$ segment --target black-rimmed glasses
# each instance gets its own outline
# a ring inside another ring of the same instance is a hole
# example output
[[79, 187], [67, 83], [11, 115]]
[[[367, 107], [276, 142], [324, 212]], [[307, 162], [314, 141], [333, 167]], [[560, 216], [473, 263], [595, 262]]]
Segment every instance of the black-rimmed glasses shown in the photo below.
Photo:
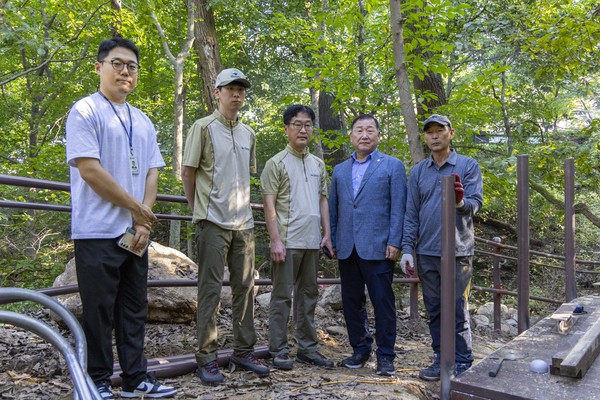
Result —
[[101, 63], [108, 62], [112, 65], [113, 69], [119, 72], [123, 71], [123, 70], [127, 65], [128, 72], [132, 74], [137, 74], [140, 68], [140, 65], [134, 62], [129, 63], [125, 63], [122, 61], [116, 59], [112, 59], [114, 60], [108, 61], [104, 60], [100, 61]]
[[303, 124], [299, 122], [295, 122], [288, 125], [292, 127], [297, 131], [301, 131], [303, 127], [306, 131], [310, 131], [313, 129], [313, 125], [314, 124], [310, 123]]

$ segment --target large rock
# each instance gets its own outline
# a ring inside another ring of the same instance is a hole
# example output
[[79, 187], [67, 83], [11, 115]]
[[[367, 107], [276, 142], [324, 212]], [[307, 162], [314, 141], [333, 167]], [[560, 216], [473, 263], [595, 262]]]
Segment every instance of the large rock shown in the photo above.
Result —
[[[197, 287], [164, 287], [148, 289], [148, 322], [184, 323], [194, 320], [197, 307]], [[148, 280], [155, 280], [197, 279], [197, 265], [182, 253], [174, 249], [153, 242], [149, 249], [149, 265]], [[54, 287], [77, 284], [75, 268], [75, 259], [70, 259], [63, 274], [59, 275], [54, 282]], [[58, 300], [79, 318], [82, 312], [80, 298], [78, 294], [61, 296]]]
[[341, 285], [337, 285], [330, 285], [321, 290], [320, 289], [321, 294], [318, 303], [318, 305], [324, 308], [328, 306], [335, 310], [342, 310]]

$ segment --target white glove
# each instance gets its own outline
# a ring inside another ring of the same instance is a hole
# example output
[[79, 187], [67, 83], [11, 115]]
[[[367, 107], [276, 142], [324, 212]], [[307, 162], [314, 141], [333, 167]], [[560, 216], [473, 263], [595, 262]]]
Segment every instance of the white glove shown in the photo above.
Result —
[[409, 275], [414, 275], [414, 262], [412, 254], [405, 253], [404, 255], [403, 253], [400, 263], [400, 265], [404, 274]]

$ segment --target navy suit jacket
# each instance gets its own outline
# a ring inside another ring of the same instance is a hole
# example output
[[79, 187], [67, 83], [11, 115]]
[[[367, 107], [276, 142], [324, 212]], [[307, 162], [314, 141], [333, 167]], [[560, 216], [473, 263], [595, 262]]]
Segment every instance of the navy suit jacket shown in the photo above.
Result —
[[386, 256], [386, 249], [388, 245], [400, 248], [405, 210], [406, 196], [406, 172], [403, 163], [397, 159], [376, 151], [364, 175], [357, 194], [354, 199], [352, 183], [352, 157], [335, 167], [332, 177], [329, 202], [332, 242], [337, 254], [337, 259], [347, 259], [355, 247], [359, 257], [366, 260], [384, 260]]

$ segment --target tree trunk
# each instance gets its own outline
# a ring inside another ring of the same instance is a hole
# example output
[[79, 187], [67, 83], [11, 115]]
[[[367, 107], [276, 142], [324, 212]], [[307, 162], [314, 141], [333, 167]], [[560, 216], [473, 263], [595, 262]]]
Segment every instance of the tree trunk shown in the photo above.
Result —
[[222, 68], [222, 63], [218, 43], [214, 16], [211, 9], [208, 7], [210, 0], [196, 0], [195, 39], [195, 49], [199, 57], [198, 69], [198, 73], [202, 80], [204, 96], [208, 113], [212, 113], [216, 108], [217, 104], [213, 94], [213, 87], [217, 74]]
[[[185, 99], [184, 82], [184, 71], [185, 61], [191, 49], [194, 39], [194, 28], [195, 6], [193, 0], [188, 0], [187, 7], [187, 31], [186, 40], [179, 54], [175, 57], [170, 49], [165, 35], [161, 25], [148, 0], [147, 1], [147, 6], [151, 10], [150, 14], [154, 22], [164, 50], [175, 70], [174, 83], [174, 142], [172, 156], [173, 160], [172, 163], [174, 176], [179, 182], [181, 179], [181, 169], [183, 142], [184, 116], [184, 103]], [[169, 246], [178, 250], [180, 249], [180, 239], [181, 221], [173, 220], [170, 223]], [[178, 212], [178, 208], [174, 206], [173, 211]]]
[[[339, 115], [334, 112], [332, 105], [334, 101], [334, 97], [331, 93], [325, 92], [321, 92], [318, 101], [319, 124], [323, 132], [329, 132], [328, 134], [334, 138], [343, 133], [343, 122]], [[328, 149], [324, 151], [324, 158], [336, 165], [348, 158], [348, 154], [343, 147], [341, 147], [332, 151]]]
[[112, 14], [111, 25], [110, 29], [112, 37], [121, 37], [120, 31], [122, 26], [121, 11], [122, 7], [121, 4], [121, 0], [111, 0], [111, 10], [113, 10]]
[[[430, 114], [434, 113], [437, 108], [447, 103], [446, 94], [443, 81], [441, 75], [430, 71], [429, 70], [423, 79], [419, 79], [417, 75], [413, 79], [414, 88], [416, 93], [434, 93], [436, 99], [429, 95], [422, 97], [426, 100], [422, 102], [417, 102], [417, 114], [423, 116], [428, 113]], [[421, 53], [421, 56], [426, 59], [429, 58], [426, 53]]]
[[390, 14], [392, 29], [395, 75], [397, 84], [404, 123], [407, 131], [408, 138], [411, 154], [411, 164], [413, 165], [425, 158], [425, 154], [420, 139], [420, 133], [413, 103], [409, 77], [406, 65], [406, 59], [404, 47], [403, 24], [400, 4], [400, 0], [390, 0]]
[[[222, 64], [218, 42], [214, 16], [209, 6], [210, 0], [194, 0], [195, 4], [195, 16], [194, 31], [195, 39], [194, 46], [199, 58], [197, 69], [198, 73], [202, 80], [202, 85], [207, 112], [212, 113], [217, 107], [217, 103], [213, 93], [214, 84], [217, 74], [222, 68]], [[187, 246], [189, 250], [193, 248], [193, 234], [188, 240]], [[193, 256], [192, 251], [188, 255]]]
[[[315, 113], [315, 121], [314, 132], [318, 131], [320, 127], [319, 118], [319, 113], [318, 106], [319, 98], [317, 90], [310, 86], [309, 92], [310, 90], [311, 102], [311, 107]], [[319, 158], [324, 159], [323, 144], [321, 135], [319, 134], [314, 136], [313, 154]]]

